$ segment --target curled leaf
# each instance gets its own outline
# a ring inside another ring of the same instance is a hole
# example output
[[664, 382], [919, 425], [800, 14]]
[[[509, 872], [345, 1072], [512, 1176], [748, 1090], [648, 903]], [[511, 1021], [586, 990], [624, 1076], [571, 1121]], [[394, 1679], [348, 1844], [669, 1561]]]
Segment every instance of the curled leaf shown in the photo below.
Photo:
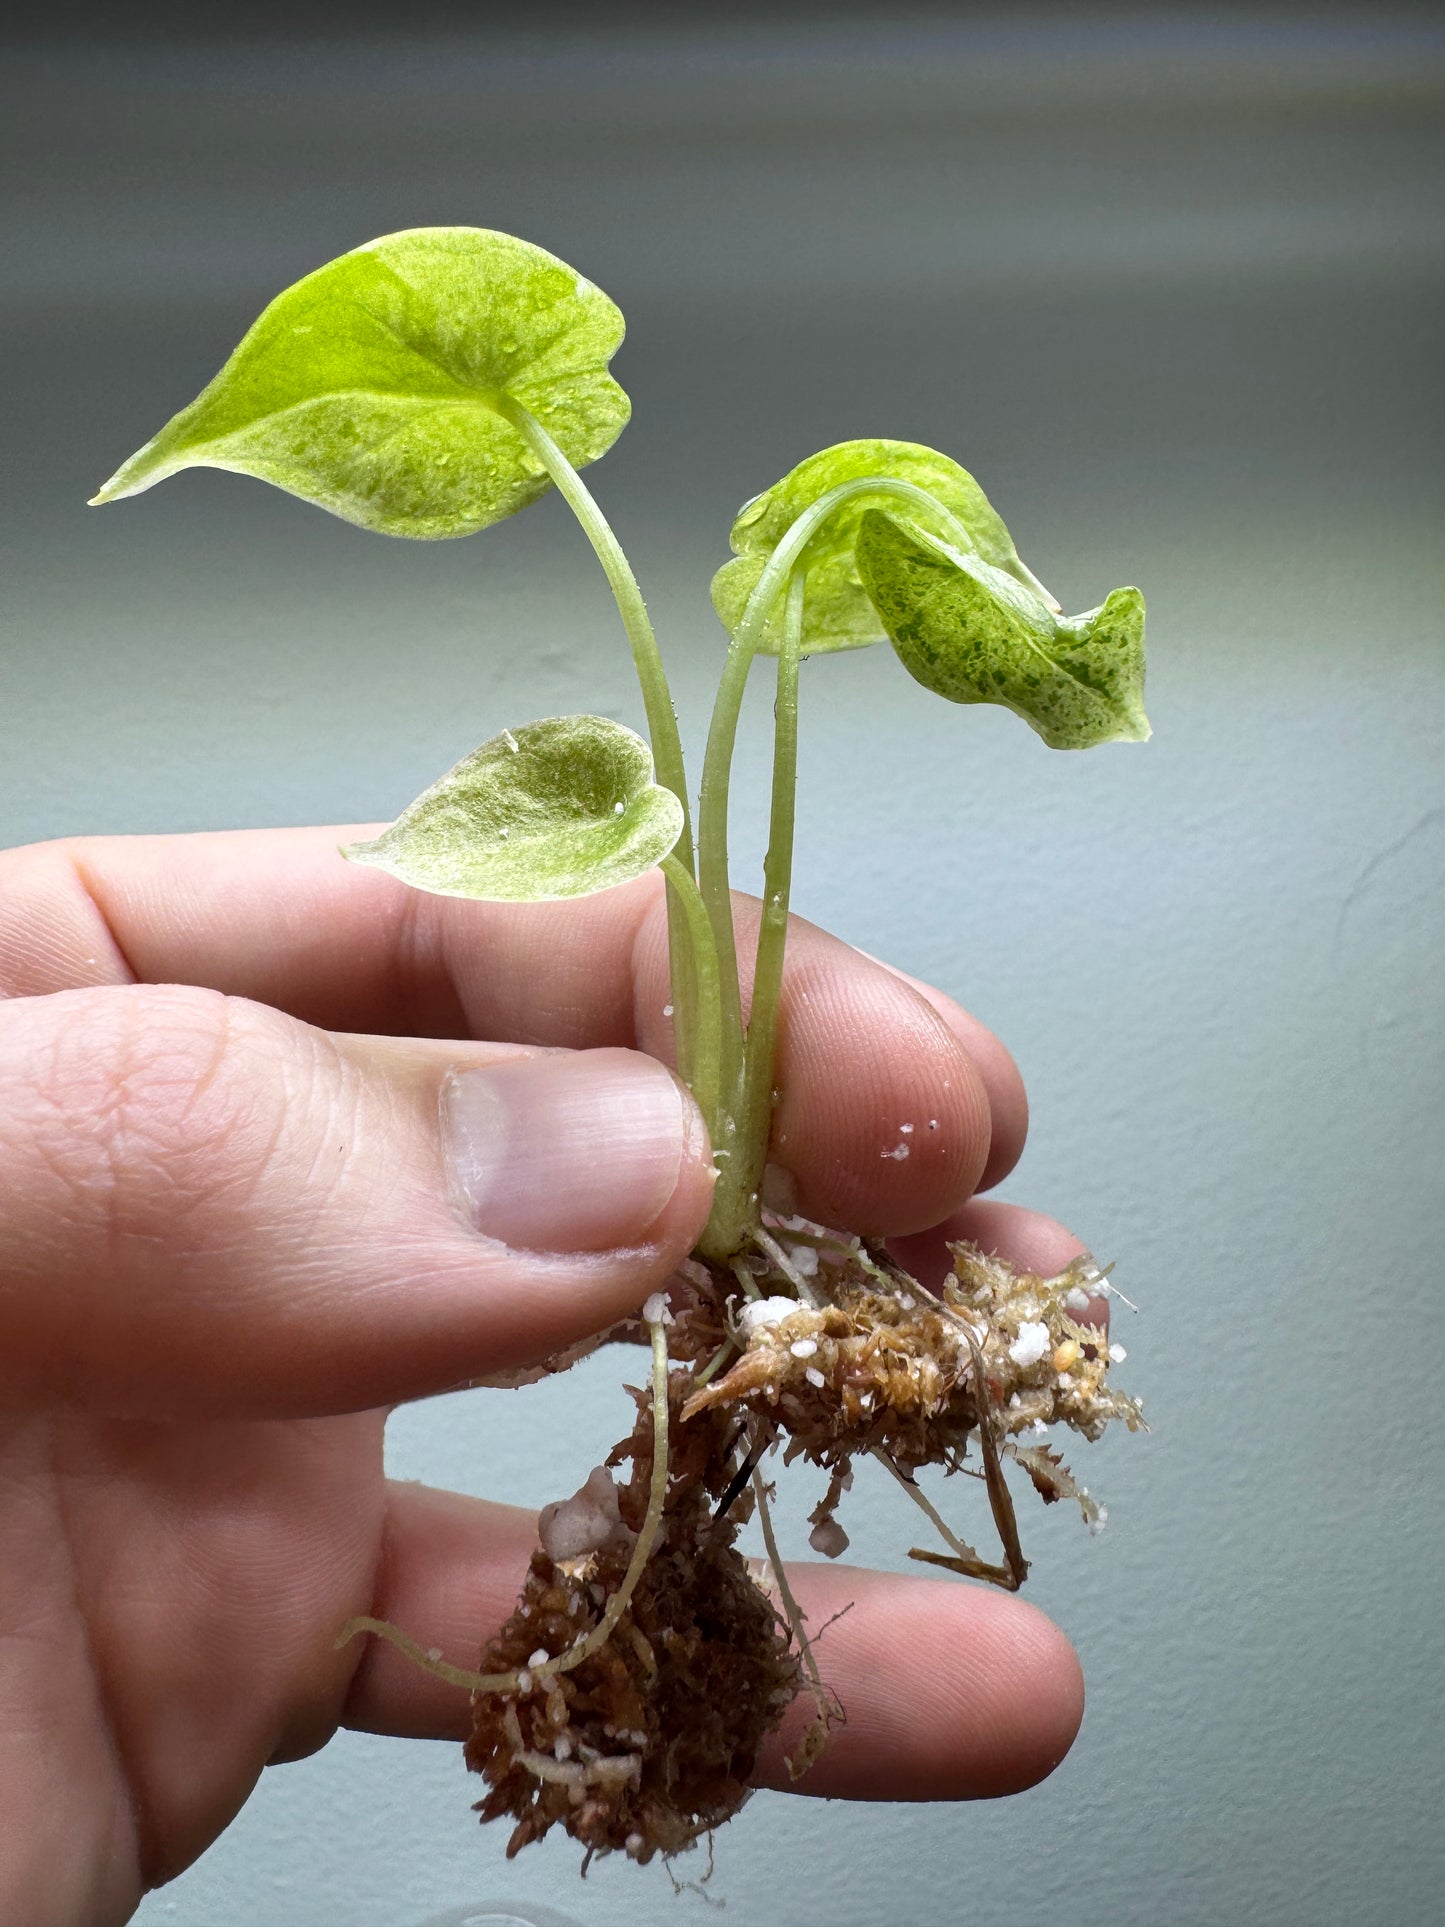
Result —
[[[833, 489], [878, 477], [932, 496], [935, 508], [916, 495], [904, 512], [956, 543], [963, 538], [989, 563], [1036, 588], [1040, 587], [1018, 557], [1008, 530], [973, 477], [950, 458], [922, 445], [885, 439], [862, 439], [833, 446], [809, 458], [739, 512], [730, 535], [735, 558], [716, 572], [711, 589], [714, 606], [728, 633], [734, 635], [770, 556], [800, 515]], [[826, 653], [865, 646], [885, 639], [878, 617], [859, 579], [854, 559], [854, 540], [861, 517], [871, 507], [901, 508], [898, 493], [860, 489], [831, 513], [809, 541], [803, 559], [806, 587], [803, 654]], [[782, 600], [768, 615], [760, 647], [777, 654], [783, 630]]]
[[421, 890], [449, 896], [502, 901], [543, 901], [584, 896], [630, 880], [653, 868], [671, 851], [682, 830], [682, 807], [673, 792], [654, 783], [650, 750], [637, 734], [610, 719], [585, 715], [539, 721], [492, 738], [431, 786], [378, 839], [345, 847], [343, 854], [355, 861], [383, 869]]
[[517, 404], [537, 417], [577, 468], [605, 453], [627, 422], [631, 404], [606, 368], [624, 333], [621, 314], [606, 295], [545, 250], [495, 231], [459, 227], [409, 230], [368, 243], [307, 276], [271, 302], [209, 386], [120, 469], [93, 499], [98, 504], [136, 494], [187, 466], [210, 466], [254, 475], [371, 530], [436, 539], [471, 533], [515, 513], [551, 486], [507, 412]]
[[861, 579], [902, 663], [922, 685], [956, 703], [1000, 703], [1025, 719], [1051, 748], [1082, 748], [1113, 740], [1147, 740], [1151, 730], [1142, 708], [1144, 600], [1137, 587], [1116, 589], [1100, 608], [1074, 618], [1058, 617], [1032, 592], [978, 556], [966, 554], [907, 521], [870, 508], [860, 519], [855, 550]]

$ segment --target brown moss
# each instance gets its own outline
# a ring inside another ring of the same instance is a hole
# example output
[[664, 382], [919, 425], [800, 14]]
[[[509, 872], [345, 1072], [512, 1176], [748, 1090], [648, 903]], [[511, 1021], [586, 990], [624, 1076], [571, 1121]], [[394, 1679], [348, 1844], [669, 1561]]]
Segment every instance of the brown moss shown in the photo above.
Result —
[[[684, 1421], [711, 1410], [742, 1409], [786, 1431], [794, 1448], [826, 1468], [844, 1465], [857, 1454], [880, 1450], [902, 1471], [958, 1463], [979, 1423], [979, 1388], [975, 1381], [974, 1348], [983, 1362], [983, 1394], [1000, 1430], [1011, 1435], [1062, 1422], [1094, 1439], [1114, 1417], [1135, 1429], [1142, 1423], [1137, 1402], [1107, 1385], [1108, 1341], [1104, 1330], [1078, 1321], [1101, 1281], [1090, 1260], [1081, 1260], [1053, 1279], [1013, 1268], [968, 1245], [954, 1245], [955, 1270], [937, 1295], [900, 1273], [891, 1277], [845, 1253], [841, 1263], [818, 1271], [814, 1305], [793, 1301], [782, 1314], [741, 1334], [742, 1350], [730, 1367], [687, 1400]], [[1015, 1354], [1026, 1325], [1048, 1333], [1039, 1358], [1023, 1364]]]
[[[478, 1695], [466, 1761], [488, 1781], [490, 1791], [476, 1807], [484, 1820], [507, 1815], [515, 1820], [508, 1855], [560, 1824], [591, 1853], [621, 1851], [640, 1861], [681, 1852], [739, 1810], [761, 1745], [799, 1690], [799, 1669], [785, 1628], [736, 1549], [734, 1519], [713, 1520], [713, 1503], [728, 1476], [728, 1424], [716, 1420], [678, 1428], [660, 1539], [617, 1626], [599, 1650], [570, 1671], [533, 1681], [528, 1663], [542, 1650], [555, 1657], [587, 1634], [621, 1581], [631, 1549], [623, 1543], [563, 1568], [537, 1550], [518, 1607], [485, 1652], [482, 1671], [521, 1670], [523, 1686], [515, 1693]], [[612, 1457], [632, 1460], [632, 1477], [620, 1496], [621, 1516], [635, 1532], [647, 1507], [652, 1420], [643, 1400], [636, 1429]]]

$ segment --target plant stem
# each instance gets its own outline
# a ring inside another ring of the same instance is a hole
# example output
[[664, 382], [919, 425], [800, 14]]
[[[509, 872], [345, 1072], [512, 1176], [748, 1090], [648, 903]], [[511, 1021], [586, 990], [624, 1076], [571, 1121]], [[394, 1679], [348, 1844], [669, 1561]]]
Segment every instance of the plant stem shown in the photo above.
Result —
[[[573, 466], [542, 424], [523, 406], [505, 395], [498, 404], [542, 465], [576, 517], [602, 565], [628, 637], [643, 698], [657, 778], [678, 796], [683, 812], [683, 828], [673, 854], [691, 878], [694, 873], [694, 854], [685, 766], [678, 723], [658, 645], [637, 580], [605, 516]], [[699, 988], [688, 968], [683, 923], [686, 914], [674, 881], [668, 887], [669, 955], [679, 1071], [691, 1085], [697, 1034]]]
[[684, 828], [679, 841], [688, 868], [692, 865], [692, 848], [685, 770], [679, 730], [658, 646], [638, 583], [615, 536], [590, 491], [546, 429], [522, 406], [504, 397], [505, 411], [574, 513], [604, 569], [630, 642], [644, 702], [659, 781], [677, 793], [684, 810]]
[[[743, 1028], [735, 936], [732, 917], [728, 851], [728, 815], [730, 772], [741, 706], [754, 650], [753, 638], [741, 629], [729, 647], [716, 697], [705, 756], [699, 807], [698, 872], [702, 896], [712, 925], [719, 965], [721, 1032], [721, 1075], [724, 1106], [730, 1123], [735, 1121], [741, 1094]], [[729, 1161], [734, 1153], [730, 1142], [720, 1146]]]
[[717, 955], [712, 927], [694, 876], [671, 854], [660, 864], [683, 918], [682, 934], [688, 947], [688, 962], [697, 994], [694, 1045], [690, 1075], [686, 1078], [713, 1137], [719, 1132], [721, 1007]]
[[[757, 1218], [755, 1195], [767, 1163], [778, 990], [782, 984], [782, 950], [788, 925], [788, 883], [792, 866], [792, 787], [796, 781], [796, 671], [802, 644], [798, 644], [791, 672], [778, 663], [778, 732], [773, 775], [773, 817], [757, 963], [746, 1048], [728, 872], [728, 791], [748, 673], [776, 603], [813, 537], [834, 512], [859, 495], [889, 495], [907, 507], [926, 509], [965, 551], [973, 551], [973, 536], [930, 491], [889, 476], [858, 476], [810, 502], [769, 556], [732, 638], [709, 726], [697, 818], [697, 878], [717, 944], [721, 1001], [721, 1114], [713, 1145], [723, 1170], [711, 1216], [696, 1249], [718, 1261], [737, 1251]], [[790, 704], [792, 736], [782, 735], [782, 704]], [[775, 767], [786, 741], [786, 770]], [[782, 880], [782, 903], [776, 911], [777, 882]]]
[[763, 908], [758, 937], [750, 1014], [746, 1044], [743, 1133], [748, 1155], [754, 1164], [753, 1187], [760, 1185], [770, 1126], [774, 1050], [786, 939], [793, 859], [797, 770], [799, 675], [805, 592], [805, 572], [796, 568], [789, 581], [783, 640], [778, 659], [769, 844], [765, 860]]
[[755, 1223], [770, 1131], [776, 1030], [787, 931], [794, 839], [798, 713], [798, 682], [805, 587], [803, 570], [795, 569], [788, 586], [783, 643], [778, 658], [769, 845], [765, 862], [763, 907], [758, 934], [749, 1021], [744, 1048], [742, 1091], [732, 1156], [720, 1177], [715, 1224], [726, 1239], [739, 1238]]
[[[758, 1214], [753, 1192], [766, 1158], [770, 1102], [757, 1109], [755, 1084], [751, 1103], [744, 1082], [741, 1005], [728, 866], [728, 816], [731, 767], [743, 697], [752, 660], [763, 640], [769, 614], [812, 537], [841, 505], [862, 494], [877, 494], [927, 509], [970, 552], [975, 546], [965, 527], [928, 491], [885, 475], [853, 479], [826, 492], [798, 516], [769, 557], [733, 637], [718, 690], [706, 748], [699, 808], [698, 877], [716, 941], [721, 995], [721, 1114], [714, 1148], [723, 1169], [711, 1216], [698, 1249], [718, 1261], [736, 1251]], [[776, 1024], [776, 991], [772, 1008], [764, 1007], [768, 1026]], [[771, 1040], [763, 1090], [771, 1090]], [[779, 796], [775, 772], [774, 815]], [[786, 932], [786, 897], [782, 928]]]

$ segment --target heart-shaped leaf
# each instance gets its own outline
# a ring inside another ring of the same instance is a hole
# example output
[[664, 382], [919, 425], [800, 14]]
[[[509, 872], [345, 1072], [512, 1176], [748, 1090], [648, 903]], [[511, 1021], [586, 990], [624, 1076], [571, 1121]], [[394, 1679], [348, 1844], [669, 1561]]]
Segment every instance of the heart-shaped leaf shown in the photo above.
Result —
[[1151, 732], [1142, 707], [1144, 671], [1144, 599], [1136, 587], [1116, 589], [1100, 608], [1074, 618], [1059, 618], [1034, 594], [998, 568], [884, 512], [868, 510], [858, 526], [856, 553], [861, 579], [905, 668], [924, 686], [957, 703], [999, 703], [1022, 717], [1054, 749], [1084, 748], [1112, 740], [1146, 740]]
[[389, 235], [341, 257], [301, 280], [270, 304], [210, 385], [119, 470], [93, 500], [99, 504], [135, 494], [187, 466], [212, 466], [254, 475], [372, 530], [426, 539], [465, 535], [507, 517], [545, 492], [550, 481], [507, 414], [518, 403], [538, 419], [577, 468], [605, 453], [627, 422], [631, 404], [606, 367], [623, 336], [623, 317], [607, 296], [550, 253], [504, 234], [472, 228], [430, 228]]
[[[974, 478], [950, 458], [920, 444], [867, 438], [840, 444], [813, 455], [739, 512], [730, 534], [735, 559], [718, 570], [712, 585], [713, 605], [729, 634], [735, 634], [770, 556], [799, 516], [833, 489], [879, 477], [927, 493], [938, 506], [934, 509], [919, 496], [910, 501], [905, 513], [949, 539], [976, 550], [986, 561], [1038, 589], [1039, 585], [1019, 559], [1008, 531]], [[836, 507], [811, 538], [803, 554], [806, 588], [802, 654], [824, 653], [866, 646], [885, 638], [876, 613], [859, 579], [852, 551], [859, 520], [869, 507], [899, 508], [898, 494], [860, 489]], [[768, 614], [759, 647], [768, 654], [778, 652], [782, 634], [782, 597]]]
[[493, 738], [459, 763], [418, 798], [378, 839], [344, 848], [346, 857], [390, 872], [416, 888], [442, 895], [499, 901], [543, 901], [584, 896], [633, 879], [657, 865], [672, 849], [682, 830], [682, 807], [675, 793], [654, 783], [651, 754], [644, 740], [620, 724], [594, 715], [542, 720]]

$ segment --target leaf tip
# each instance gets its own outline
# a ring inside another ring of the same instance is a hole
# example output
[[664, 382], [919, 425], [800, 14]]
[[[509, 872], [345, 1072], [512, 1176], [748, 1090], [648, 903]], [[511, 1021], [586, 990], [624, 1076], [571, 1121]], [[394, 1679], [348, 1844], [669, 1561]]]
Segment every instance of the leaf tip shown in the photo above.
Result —
[[155, 443], [151, 442], [123, 463], [88, 501], [87, 506], [100, 506], [141, 493], [153, 486], [172, 470], [153, 458]]
[[123, 468], [106, 481], [94, 495], [87, 500], [87, 506], [101, 506], [122, 498], [131, 491], [124, 487], [122, 481], [124, 471]]

